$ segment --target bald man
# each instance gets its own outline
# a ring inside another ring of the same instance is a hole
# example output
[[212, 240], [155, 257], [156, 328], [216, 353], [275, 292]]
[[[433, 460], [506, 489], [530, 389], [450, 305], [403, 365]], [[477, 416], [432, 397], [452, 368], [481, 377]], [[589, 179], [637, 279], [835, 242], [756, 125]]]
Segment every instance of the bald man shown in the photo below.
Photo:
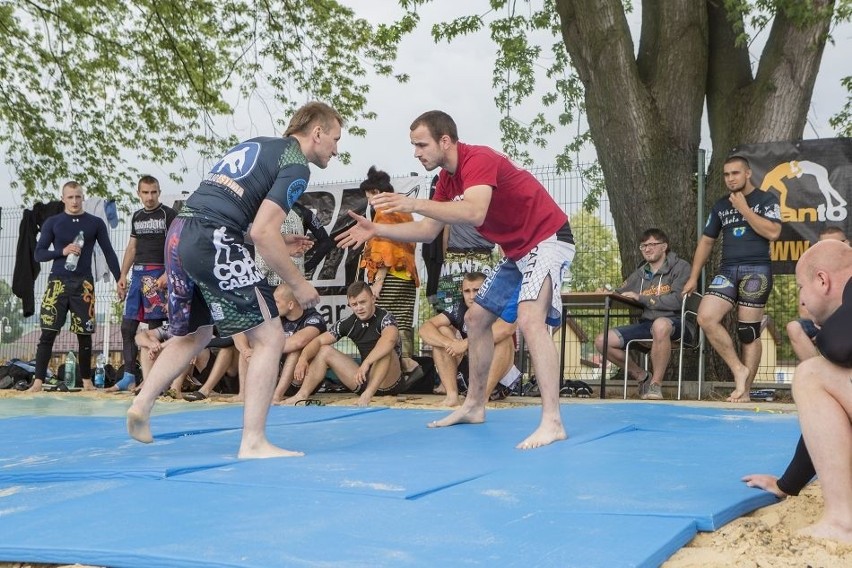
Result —
[[797, 367], [793, 383], [793, 392], [798, 410], [803, 437], [821, 483], [825, 504], [822, 518], [816, 523], [801, 530], [804, 535], [852, 543], [852, 248], [840, 241], [822, 241], [810, 248], [800, 259], [795, 270], [800, 303], [822, 327], [815, 344], [822, 356], [805, 360]]

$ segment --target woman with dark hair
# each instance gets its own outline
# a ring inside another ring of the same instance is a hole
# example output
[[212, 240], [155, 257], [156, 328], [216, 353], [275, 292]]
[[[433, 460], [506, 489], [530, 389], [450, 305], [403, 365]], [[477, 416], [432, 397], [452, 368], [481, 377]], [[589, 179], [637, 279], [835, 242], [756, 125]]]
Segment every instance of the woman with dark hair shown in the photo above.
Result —
[[[422, 376], [423, 371], [412, 357], [414, 349], [413, 323], [416, 295], [416, 290], [420, 283], [416, 267], [414, 243], [394, 241], [379, 237], [375, 237], [366, 242], [359, 267], [366, 269], [366, 281], [370, 284], [378, 305], [392, 313], [397, 320], [402, 347], [402, 371], [408, 375], [410, 384]], [[373, 166], [368, 171], [367, 178], [359, 185], [369, 200], [380, 193], [395, 193], [387, 173]], [[390, 213], [382, 211], [373, 211], [373, 219], [375, 223], [394, 224], [414, 221], [411, 213], [403, 212]]]

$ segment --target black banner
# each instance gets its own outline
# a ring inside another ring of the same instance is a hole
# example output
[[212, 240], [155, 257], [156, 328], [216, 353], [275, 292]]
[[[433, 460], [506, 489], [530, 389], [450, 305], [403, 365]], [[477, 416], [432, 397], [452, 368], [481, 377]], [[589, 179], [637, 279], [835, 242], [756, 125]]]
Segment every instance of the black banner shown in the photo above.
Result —
[[794, 274], [796, 261], [812, 243], [817, 241], [820, 231], [829, 225], [842, 229], [846, 235], [850, 235], [848, 204], [852, 197], [852, 138], [838, 138], [792, 142], [780, 142], [746, 145], [734, 149], [731, 154], [742, 156], [749, 160], [752, 172], [752, 183], [760, 189], [774, 192], [780, 200], [783, 225], [781, 237], [770, 245], [774, 274]]

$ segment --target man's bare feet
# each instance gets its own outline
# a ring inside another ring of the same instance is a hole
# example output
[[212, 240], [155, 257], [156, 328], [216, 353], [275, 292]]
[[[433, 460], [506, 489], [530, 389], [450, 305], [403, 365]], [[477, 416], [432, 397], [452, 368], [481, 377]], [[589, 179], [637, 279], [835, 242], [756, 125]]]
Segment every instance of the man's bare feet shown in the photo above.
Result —
[[815, 524], [800, 529], [797, 534], [801, 536], [820, 539], [828, 539], [839, 542], [848, 544], [852, 544], [852, 527], [846, 527], [830, 522], [823, 518]]
[[97, 390], [94, 385], [92, 380], [88, 379], [83, 379], [83, 385], [82, 390], [87, 391], [92, 391]]
[[34, 379], [32, 385], [27, 389], [23, 392], [30, 393], [35, 393], [43, 391], [43, 381], [40, 379]]
[[150, 429], [150, 418], [148, 414], [145, 414], [131, 407], [127, 412], [127, 417], [126, 421], [128, 434], [137, 441], [144, 443], [151, 443], [153, 439]]
[[442, 401], [438, 403], [440, 407], [441, 406], [451, 407], [455, 407], [460, 405], [462, 401], [461, 397], [457, 394], [454, 395], [447, 395]]
[[749, 369], [745, 366], [743, 366], [734, 372], [735, 389], [726, 400], [727, 402], [742, 403], [750, 402], [749, 390], [748, 389], [747, 384], [750, 373]]
[[450, 426], [458, 424], [476, 424], [485, 422], [485, 411], [484, 407], [462, 406], [443, 419], [431, 422], [428, 425], [429, 428], [434, 428]]
[[359, 398], [357, 404], [357, 406], [362, 407], [369, 407], [372, 397], [373, 396], [365, 396], [363, 393]]
[[257, 444], [250, 444], [246, 442], [242, 442], [238, 455], [238, 459], [259, 459], [283, 457], [297, 457], [304, 456], [304, 452], [286, 450], [278, 447], [265, 440]]
[[516, 448], [526, 450], [541, 447], [559, 441], [567, 439], [568, 436], [561, 423], [557, 424], [541, 425], [528, 437], [516, 446]]

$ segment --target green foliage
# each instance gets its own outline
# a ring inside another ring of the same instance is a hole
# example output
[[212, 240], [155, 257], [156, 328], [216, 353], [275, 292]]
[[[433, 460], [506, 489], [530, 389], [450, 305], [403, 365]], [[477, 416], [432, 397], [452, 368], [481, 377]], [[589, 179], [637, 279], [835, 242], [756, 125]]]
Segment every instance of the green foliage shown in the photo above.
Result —
[[570, 215], [572, 230], [576, 244], [576, 252], [571, 269], [571, 291], [593, 291], [602, 287], [607, 283], [617, 288], [623, 281], [618, 242], [612, 230], [604, 226], [596, 212], [589, 212], [584, 210]]
[[[140, 161], [170, 165], [188, 148], [212, 157], [237, 141], [227, 133], [214, 131], [214, 119], [233, 113], [233, 104], [241, 98], [272, 96], [282, 126], [293, 109], [310, 99], [326, 100], [348, 120], [350, 134], [364, 135], [360, 122], [376, 115], [367, 109], [367, 70], [390, 77], [399, 41], [417, 25], [417, 15], [407, 12], [394, 24], [374, 26], [334, 0], [279, 1], [141, 0], [53, 0], [49, 2], [5, 0], [0, 5], [0, 52], [7, 64], [0, 67], [0, 144], [6, 149], [5, 160], [16, 176], [11, 189], [22, 191], [27, 202], [56, 195], [61, 182], [76, 178], [92, 196], [131, 197], [139, 171], [132, 165]], [[180, 181], [181, 171], [173, 173], [173, 181]], [[408, 75], [394, 75], [402, 83]]]
[[786, 323], [798, 318], [798, 288], [795, 281], [795, 275], [787, 274], [773, 276], [773, 287], [767, 305], [766, 313], [772, 318], [777, 332], [782, 341], [778, 349], [777, 357], [779, 362], [788, 362], [792, 363], [796, 361], [796, 357], [786, 335]]
[[0, 280], [0, 343], [5, 344], [12, 343], [20, 338], [23, 333], [24, 327], [22, 319], [22, 307], [21, 300], [14, 296], [11, 289], [11, 285], [5, 280]]
[[[488, 14], [459, 17], [455, 20], [433, 25], [432, 32], [434, 40], [451, 42], [459, 36], [473, 34], [487, 28], [497, 50], [497, 57], [493, 71], [492, 84], [496, 91], [495, 102], [502, 115], [500, 123], [502, 150], [527, 167], [532, 161], [527, 148], [531, 145], [545, 149], [556, 130], [556, 125], [565, 126], [576, 123], [576, 119], [583, 111], [583, 91], [581, 82], [571, 68], [567, 52], [562, 42], [552, 40], [561, 36], [561, 25], [552, 0], [544, 0], [536, 10], [531, 1], [491, 0]], [[587, 132], [583, 131], [561, 151], [557, 159], [558, 171], [569, 171], [574, 161], [571, 157], [590, 141]], [[546, 85], [534, 111], [530, 111], [524, 104], [542, 85]], [[430, 0], [401, 0], [402, 7], [412, 7]]]

